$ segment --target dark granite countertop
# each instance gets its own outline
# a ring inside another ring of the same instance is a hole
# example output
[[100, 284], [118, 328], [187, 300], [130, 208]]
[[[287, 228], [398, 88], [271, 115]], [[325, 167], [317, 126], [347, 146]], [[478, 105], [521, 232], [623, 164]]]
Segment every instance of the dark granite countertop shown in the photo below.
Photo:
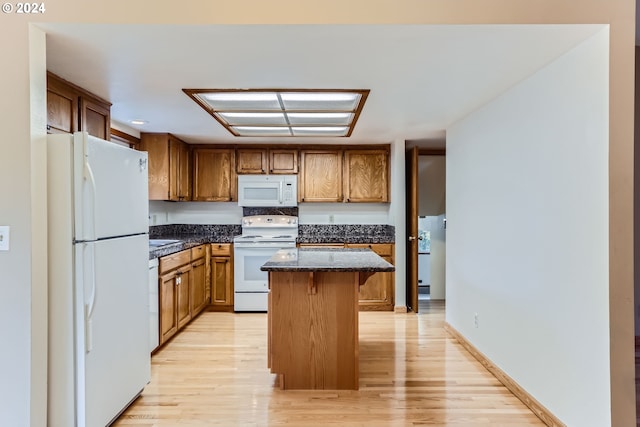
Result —
[[170, 236], [154, 237], [151, 239], [161, 239], [178, 240], [178, 242], [157, 247], [150, 247], [149, 254], [149, 259], [157, 258], [175, 253], [184, 250], [204, 244], [211, 243], [218, 243], [216, 242], [212, 242], [210, 238], [199, 236], [182, 236], [168, 235]]
[[394, 266], [369, 249], [327, 248], [299, 248], [280, 250], [261, 267], [262, 271], [285, 272], [305, 272], [309, 271], [340, 272], [362, 271], [367, 272], [391, 272], [396, 270]]
[[[150, 239], [177, 240], [181, 241], [165, 246], [150, 248], [149, 259], [165, 256], [202, 244], [215, 243], [233, 243], [234, 236], [241, 234], [241, 226], [233, 224], [221, 225], [174, 224], [170, 225], [150, 226]], [[337, 224], [323, 225], [308, 225], [300, 224], [298, 242], [299, 243], [395, 243], [395, 227], [388, 225], [341, 225]]]

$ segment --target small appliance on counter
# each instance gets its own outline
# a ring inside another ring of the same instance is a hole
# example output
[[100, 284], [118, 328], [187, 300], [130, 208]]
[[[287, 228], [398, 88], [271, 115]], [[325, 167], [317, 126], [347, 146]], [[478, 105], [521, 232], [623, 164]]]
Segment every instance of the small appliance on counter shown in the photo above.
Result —
[[297, 175], [238, 175], [238, 205], [248, 207], [284, 207], [297, 206]]
[[266, 312], [268, 305], [268, 273], [259, 269], [265, 263], [280, 249], [295, 248], [298, 234], [298, 218], [294, 216], [282, 215], [257, 215], [242, 217], [242, 234], [234, 238], [234, 312], [249, 311]]

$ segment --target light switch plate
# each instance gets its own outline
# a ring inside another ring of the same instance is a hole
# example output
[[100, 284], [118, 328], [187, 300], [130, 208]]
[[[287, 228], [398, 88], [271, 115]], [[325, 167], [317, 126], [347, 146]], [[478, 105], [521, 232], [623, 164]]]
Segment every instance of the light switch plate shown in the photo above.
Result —
[[0, 251], [8, 251], [9, 249], [10, 235], [10, 227], [8, 226], [0, 226]]

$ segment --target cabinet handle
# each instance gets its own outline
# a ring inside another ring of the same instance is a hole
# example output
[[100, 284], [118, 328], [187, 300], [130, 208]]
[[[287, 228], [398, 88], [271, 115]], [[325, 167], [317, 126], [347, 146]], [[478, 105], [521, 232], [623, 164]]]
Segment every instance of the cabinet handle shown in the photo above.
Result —
[[178, 287], [181, 283], [181, 278], [182, 277], [178, 276], [175, 281], [175, 282]]

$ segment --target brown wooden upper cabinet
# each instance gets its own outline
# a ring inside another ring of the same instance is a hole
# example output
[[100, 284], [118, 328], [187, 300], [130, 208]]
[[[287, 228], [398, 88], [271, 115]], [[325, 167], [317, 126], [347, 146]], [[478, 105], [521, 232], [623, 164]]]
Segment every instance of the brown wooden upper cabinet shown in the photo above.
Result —
[[298, 150], [294, 149], [269, 149], [269, 173], [274, 174], [298, 174]]
[[344, 164], [344, 193], [346, 202], [389, 202], [389, 151], [373, 149], [371, 150], [346, 150]]
[[236, 151], [236, 162], [237, 166], [236, 170], [238, 174], [298, 174], [298, 149], [258, 148], [238, 148]]
[[110, 140], [110, 103], [69, 82], [47, 71], [47, 133], [72, 133], [78, 131], [87, 131], [89, 134], [106, 140]]
[[342, 150], [300, 150], [300, 169], [298, 187], [298, 202], [343, 202], [343, 182], [342, 178], [343, 168], [343, 154]]
[[193, 150], [193, 200], [198, 201], [235, 201], [237, 197], [236, 162], [234, 149], [226, 149], [200, 148], [200, 147]]
[[191, 199], [191, 169], [190, 150], [187, 144], [169, 133], [141, 133], [139, 150], [148, 152], [149, 174], [149, 200], [187, 201]]
[[268, 162], [267, 149], [241, 148], [243, 149], [237, 149], [237, 174], [266, 174], [268, 170]]

